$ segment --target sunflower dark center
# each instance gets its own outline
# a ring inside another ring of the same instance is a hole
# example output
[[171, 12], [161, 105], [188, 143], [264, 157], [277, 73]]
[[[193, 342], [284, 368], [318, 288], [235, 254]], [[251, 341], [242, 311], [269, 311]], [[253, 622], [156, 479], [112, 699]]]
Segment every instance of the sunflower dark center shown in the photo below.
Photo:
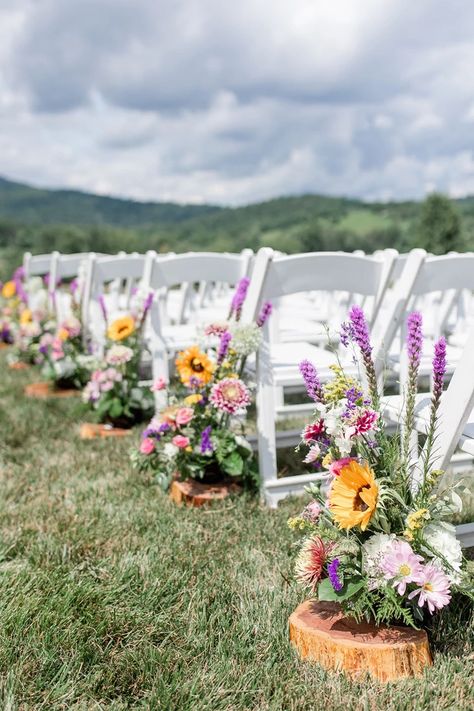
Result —
[[357, 493], [354, 500], [354, 510], [360, 511], [363, 512], [367, 510], [369, 508], [366, 503], [362, 500], [360, 496], [360, 492], [364, 489], [368, 489], [371, 488], [367, 485], [363, 487], [361, 487], [361, 488]]
[[192, 369], [196, 372], [201, 372], [205, 369], [204, 368], [199, 358], [194, 358], [192, 361], [191, 366], [192, 364]]

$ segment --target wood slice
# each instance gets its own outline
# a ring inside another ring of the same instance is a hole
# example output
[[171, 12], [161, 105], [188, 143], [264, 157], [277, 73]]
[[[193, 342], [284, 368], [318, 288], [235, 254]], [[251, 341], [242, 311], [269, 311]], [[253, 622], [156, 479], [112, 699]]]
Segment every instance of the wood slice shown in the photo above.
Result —
[[174, 502], [179, 505], [185, 504], [189, 506], [200, 507], [213, 501], [225, 499], [232, 494], [240, 494], [242, 491], [242, 487], [233, 482], [224, 482], [211, 485], [189, 479], [185, 481], [174, 480], [171, 484], [169, 495]]
[[343, 671], [351, 677], [356, 677], [368, 673], [379, 681], [386, 682], [402, 678], [422, 675], [424, 669], [433, 664], [426, 632], [406, 627], [379, 627], [363, 622], [358, 624], [353, 618], [345, 617], [338, 603], [310, 601], [306, 601], [299, 606], [289, 618], [290, 639], [302, 659], [315, 661], [328, 670]]
[[34, 398], [59, 398], [75, 396], [79, 395], [79, 391], [75, 389], [55, 389], [53, 384], [48, 381], [31, 383], [25, 386], [24, 391], [26, 396]]
[[31, 365], [22, 361], [17, 361], [9, 364], [9, 368], [12, 370], [23, 370], [30, 369]]
[[83, 423], [80, 428], [80, 439], [91, 439], [107, 437], [121, 437], [130, 435], [133, 431], [129, 429], [120, 428], [109, 425], [90, 423]]
[[0, 342], [0, 350], [1, 350], [9, 348], [11, 344], [3, 343], [5, 342]]

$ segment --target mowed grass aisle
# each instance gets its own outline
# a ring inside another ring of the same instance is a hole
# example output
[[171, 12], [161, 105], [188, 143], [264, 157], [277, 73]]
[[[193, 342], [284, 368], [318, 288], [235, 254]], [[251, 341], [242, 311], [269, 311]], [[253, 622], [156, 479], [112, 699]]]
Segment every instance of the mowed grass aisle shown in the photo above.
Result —
[[291, 582], [294, 537], [284, 523], [301, 505], [291, 500], [278, 512], [265, 509], [246, 498], [206, 510], [178, 510], [157, 488], [133, 471], [128, 460], [129, 441], [80, 442], [77, 438], [77, 404], [72, 401], [29, 401], [22, 396], [23, 384], [35, 376], [7, 371], [3, 354], [1, 358], [1, 491], [0, 636], [1, 709], [60, 709], [271, 710], [472, 709], [473, 622], [459, 605], [451, 618], [443, 617], [435, 637], [436, 662], [423, 679], [382, 686], [367, 680], [356, 684], [297, 660], [287, 641], [287, 618], [303, 595]]

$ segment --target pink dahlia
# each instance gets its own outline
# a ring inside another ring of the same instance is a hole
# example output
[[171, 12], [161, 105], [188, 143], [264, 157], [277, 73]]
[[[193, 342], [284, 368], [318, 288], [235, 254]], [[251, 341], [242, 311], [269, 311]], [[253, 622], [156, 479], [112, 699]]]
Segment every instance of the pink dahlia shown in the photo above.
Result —
[[325, 545], [323, 541], [319, 536], [315, 535], [304, 542], [296, 560], [295, 567], [295, 577], [303, 586], [308, 588], [314, 593], [322, 576], [327, 557], [334, 544], [329, 544]]
[[420, 587], [409, 594], [408, 598], [411, 599], [419, 594], [418, 603], [421, 608], [426, 603], [431, 614], [447, 605], [451, 600], [449, 580], [445, 573], [432, 562], [423, 567], [422, 572], [417, 581]]
[[406, 541], [394, 540], [392, 544], [388, 547], [380, 564], [380, 567], [386, 580], [390, 580], [400, 595], [405, 595], [407, 583], [418, 583], [423, 573], [423, 557], [414, 553], [413, 549]]
[[250, 392], [244, 383], [240, 379], [234, 378], [224, 378], [213, 386], [210, 395], [210, 401], [216, 408], [229, 414], [235, 414], [240, 411], [245, 409], [251, 402]]

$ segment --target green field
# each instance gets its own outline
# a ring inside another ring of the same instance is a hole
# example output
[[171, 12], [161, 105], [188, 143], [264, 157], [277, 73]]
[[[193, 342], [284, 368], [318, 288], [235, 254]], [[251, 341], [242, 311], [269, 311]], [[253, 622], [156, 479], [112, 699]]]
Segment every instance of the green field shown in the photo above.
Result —
[[276, 512], [264, 508], [246, 497], [205, 510], [178, 510], [152, 483], [133, 472], [128, 461], [129, 442], [103, 441], [79, 442], [77, 437], [78, 405], [76, 401], [27, 401], [22, 394], [23, 384], [37, 375], [7, 371], [4, 354], [1, 358], [1, 550], [2, 596], [0, 608], [0, 706], [5, 709], [163, 709], [167, 711], [271, 710], [275, 711], [448, 709], [454, 711], [472, 709], [473, 619], [460, 603], [440, 618], [432, 638], [436, 664], [420, 679], [383, 686], [365, 679], [356, 684], [298, 660], [288, 644], [287, 617], [304, 595], [291, 581], [294, 536], [285, 527], [286, 518], [300, 509], [298, 501], [289, 501]]

